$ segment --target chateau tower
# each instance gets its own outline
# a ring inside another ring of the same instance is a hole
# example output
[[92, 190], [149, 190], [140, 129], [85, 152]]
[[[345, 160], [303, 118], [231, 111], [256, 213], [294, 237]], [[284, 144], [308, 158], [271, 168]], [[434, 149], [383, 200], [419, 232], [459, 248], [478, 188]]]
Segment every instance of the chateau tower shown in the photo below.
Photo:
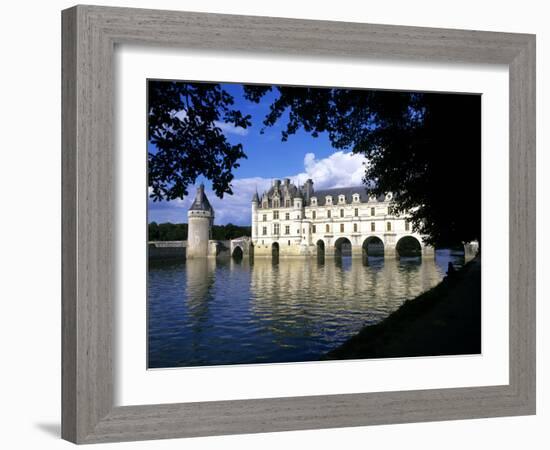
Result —
[[187, 258], [200, 258], [208, 256], [209, 241], [211, 237], [212, 226], [214, 219], [214, 211], [204, 192], [204, 186], [202, 183], [197, 190], [196, 196], [188, 212], [188, 228], [187, 251], [186, 249]]
[[257, 210], [260, 202], [259, 197], [257, 192], [256, 192], [253, 197], [252, 202], [252, 224], [251, 231], [252, 239], [256, 239], [258, 236], [258, 231], [257, 226], [258, 228], [257, 219]]

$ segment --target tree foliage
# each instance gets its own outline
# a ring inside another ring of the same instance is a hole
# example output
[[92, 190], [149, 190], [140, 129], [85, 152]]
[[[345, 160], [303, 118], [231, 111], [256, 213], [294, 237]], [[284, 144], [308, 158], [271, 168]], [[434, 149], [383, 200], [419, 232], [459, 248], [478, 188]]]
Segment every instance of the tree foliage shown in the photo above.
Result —
[[368, 190], [375, 195], [394, 192], [393, 214], [412, 213], [411, 221], [415, 230], [427, 236], [426, 242], [433, 245], [447, 245], [461, 241], [481, 240], [481, 100], [479, 95], [421, 93], [348, 89], [326, 89], [293, 87], [245, 86], [245, 96], [257, 104], [267, 92], [275, 89], [277, 94], [263, 122], [266, 127], [272, 126], [288, 114], [288, 118], [281, 136], [284, 142], [301, 128], [315, 137], [326, 131], [333, 146], [338, 149], [350, 149], [355, 153], [363, 154], [368, 160], [364, 180]]
[[[155, 221], [148, 224], [148, 241], [178, 241], [187, 240], [188, 230], [188, 224], [184, 223], [175, 224], [170, 222], [157, 224]], [[246, 236], [251, 237], [251, 226], [240, 226], [229, 223], [225, 225], [213, 225], [212, 230], [212, 239], [217, 240], [228, 240]]]
[[238, 159], [246, 157], [241, 144], [232, 145], [227, 140], [220, 127], [223, 124], [245, 128], [251, 125], [250, 116], [245, 116], [238, 110], [232, 108], [234, 98], [218, 84], [168, 81], [153, 81], [148, 82], [148, 142], [154, 146], [148, 153], [148, 182], [153, 200], [171, 200], [188, 195], [187, 186], [194, 184], [200, 174], [212, 181], [212, 188], [219, 197], [232, 193], [230, 183], [233, 178], [232, 170], [238, 167]]
[[[334, 148], [349, 150], [365, 156], [368, 162], [364, 180], [367, 189], [373, 194], [395, 193], [393, 214], [411, 214], [413, 228], [427, 237], [427, 244], [444, 245], [481, 239], [481, 98], [477, 95], [422, 93], [344, 89], [307, 88], [280, 86], [245, 86], [245, 97], [252, 102], [260, 102], [269, 91], [273, 91], [270, 109], [263, 121], [265, 128], [286, 120], [280, 137], [284, 141], [301, 129], [315, 137], [326, 132]], [[230, 144], [221, 130], [223, 125], [246, 128], [251, 125], [250, 117], [235, 109], [233, 97], [218, 84], [163, 81], [149, 81], [148, 138], [153, 147], [148, 155], [150, 196], [155, 200], [171, 200], [188, 195], [187, 189], [201, 174], [210, 180], [216, 195], [231, 194], [232, 171], [239, 166], [238, 159], [246, 157], [241, 144]]]

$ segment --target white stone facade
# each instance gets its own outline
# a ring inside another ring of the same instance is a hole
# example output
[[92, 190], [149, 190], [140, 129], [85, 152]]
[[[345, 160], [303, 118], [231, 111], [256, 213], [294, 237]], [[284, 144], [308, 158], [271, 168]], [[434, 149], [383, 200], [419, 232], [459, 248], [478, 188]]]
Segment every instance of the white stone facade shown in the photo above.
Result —
[[381, 197], [368, 197], [364, 186], [314, 191], [312, 179], [299, 188], [286, 180], [274, 180], [271, 188], [261, 196], [255, 195], [252, 202], [252, 240], [254, 256], [272, 256], [275, 251], [280, 256], [309, 256], [321, 254], [331, 256], [351, 250], [352, 256], [363, 256], [378, 248], [383, 251], [385, 257], [397, 256], [397, 249], [399, 241], [404, 238], [413, 238], [417, 240], [423, 255], [433, 255], [433, 247], [425, 246], [420, 235], [414, 232], [406, 216], [397, 217], [388, 213], [392, 198], [391, 193]]

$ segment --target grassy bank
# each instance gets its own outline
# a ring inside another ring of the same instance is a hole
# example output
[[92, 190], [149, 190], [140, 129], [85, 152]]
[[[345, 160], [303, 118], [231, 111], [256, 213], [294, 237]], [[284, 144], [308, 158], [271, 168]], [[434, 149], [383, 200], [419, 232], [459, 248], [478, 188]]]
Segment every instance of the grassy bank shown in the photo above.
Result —
[[462, 269], [447, 277], [438, 285], [414, 299], [406, 301], [400, 308], [378, 324], [364, 327], [359, 333], [326, 355], [324, 359], [353, 359], [468, 354], [477, 354], [481, 352], [481, 264], [478, 257], [465, 265]]

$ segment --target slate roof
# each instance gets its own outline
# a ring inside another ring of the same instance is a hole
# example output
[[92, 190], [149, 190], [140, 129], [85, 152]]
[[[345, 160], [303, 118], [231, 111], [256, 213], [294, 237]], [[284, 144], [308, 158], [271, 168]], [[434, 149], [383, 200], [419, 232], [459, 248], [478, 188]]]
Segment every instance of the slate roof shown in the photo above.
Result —
[[204, 186], [202, 183], [197, 190], [196, 196], [192, 204], [188, 210], [197, 210], [208, 211], [213, 212], [213, 209], [204, 191]]
[[[312, 197], [317, 198], [317, 204], [321, 206], [325, 205], [326, 200], [326, 196], [332, 196], [332, 200], [333, 204], [337, 204], [339, 195], [345, 195], [345, 203], [352, 203], [353, 198], [353, 194], [360, 194], [360, 202], [365, 203], [369, 201], [369, 196], [367, 193], [365, 186], [354, 186], [352, 187], [346, 187], [329, 189], [319, 190], [314, 190]], [[380, 195], [375, 199], [379, 202], [383, 202], [385, 199], [385, 195]]]
[[[324, 206], [326, 203], [326, 196], [332, 196], [332, 205], [338, 205], [338, 196], [344, 195], [346, 204], [352, 203], [354, 194], [360, 194], [360, 203], [366, 203], [370, 200], [365, 185], [356, 186], [317, 190], [313, 189], [310, 198], [315, 197], [319, 206]], [[304, 206], [310, 206], [311, 201], [306, 198], [306, 184], [302, 187], [297, 186], [290, 182], [282, 183], [276, 179], [268, 191], [264, 192], [261, 203], [257, 200], [255, 195], [252, 201], [258, 201], [260, 209], [262, 206], [263, 200], [267, 197], [269, 207], [271, 207], [274, 194], [278, 192], [280, 200], [282, 200], [288, 197], [293, 198], [304, 198]], [[379, 195], [376, 199], [377, 203], [385, 201], [385, 195]]]
[[277, 188], [273, 186], [267, 191], [267, 194], [270, 199], [276, 191], [279, 193], [280, 198], [284, 198], [288, 196], [288, 197], [293, 198], [301, 196], [301, 193], [299, 189], [296, 185], [290, 183], [286, 185], [282, 184]]

